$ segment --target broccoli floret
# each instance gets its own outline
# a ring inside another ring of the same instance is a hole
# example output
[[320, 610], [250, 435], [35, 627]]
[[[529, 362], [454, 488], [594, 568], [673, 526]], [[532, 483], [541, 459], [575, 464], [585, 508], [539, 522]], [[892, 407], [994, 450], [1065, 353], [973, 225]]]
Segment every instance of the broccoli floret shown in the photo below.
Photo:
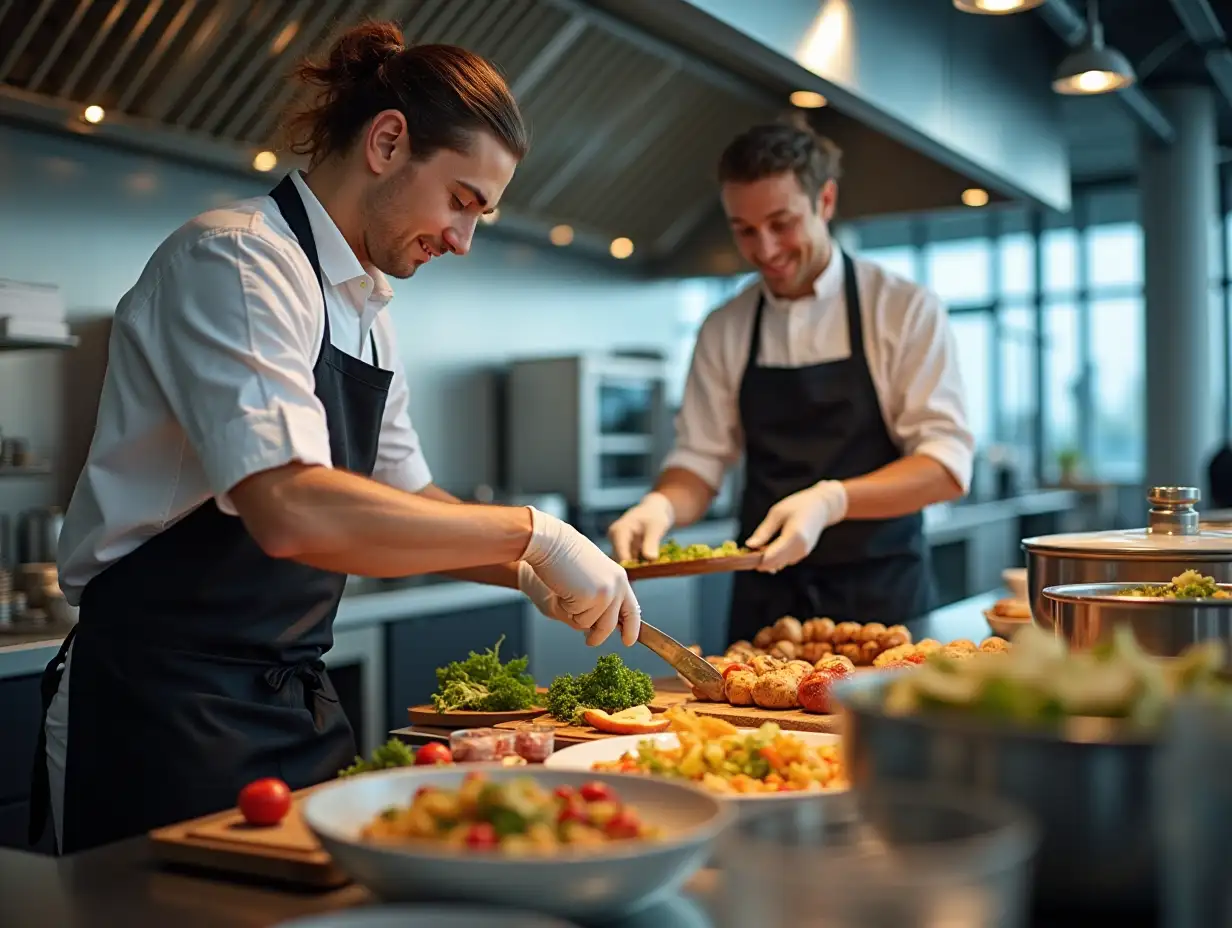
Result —
[[613, 712], [649, 703], [654, 697], [653, 682], [648, 674], [627, 667], [618, 654], [608, 654], [599, 658], [593, 671], [575, 677], [566, 674], [556, 678], [550, 686], [547, 700], [548, 712], [561, 721], [576, 721], [585, 709], [595, 708]]
[[569, 674], [564, 674], [554, 679], [549, 687], [546, 699], [546, 706], [549, 714], [561, 721], [572, 721], [578, 706], [579, 680]]

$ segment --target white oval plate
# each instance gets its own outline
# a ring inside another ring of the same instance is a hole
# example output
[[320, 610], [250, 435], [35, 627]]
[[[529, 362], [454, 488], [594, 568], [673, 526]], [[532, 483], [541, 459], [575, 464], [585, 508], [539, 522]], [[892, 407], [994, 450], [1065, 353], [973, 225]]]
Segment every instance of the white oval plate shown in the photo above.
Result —
[[468, 906], [424, 905], [375, 905], [329, 912], [280, 922], [273, 928], [579, 928], [576, 924], [545, 915], [515, 912], [497, 907], [479, 908]]
[[[545, 760], [544, 766], [559, 769], [581, 771], [592, 771], [594, 763], [616, 761], [626, 753], [636, 753], [639, 744], [649, 739], [662, 748], [678, 747], [679, 742], [675, 733], [666, 732], [646, 735], [617, 736], [569, 746], [556, 751]], [[738, 800], [759, 800], [797, 798], [819, 795], [815, 793], [797, 791], [784, 793], [714, 794], [720, 798]], [[823, 746], [836, 746], [841, 744], [841, 736], [835, 734], [803, 731], [784, 731], [810, 745]], [[756, 729], [739, 729], [739, 734], [753, 734]], [[846, 790], [824, 790], [825, 795]]]

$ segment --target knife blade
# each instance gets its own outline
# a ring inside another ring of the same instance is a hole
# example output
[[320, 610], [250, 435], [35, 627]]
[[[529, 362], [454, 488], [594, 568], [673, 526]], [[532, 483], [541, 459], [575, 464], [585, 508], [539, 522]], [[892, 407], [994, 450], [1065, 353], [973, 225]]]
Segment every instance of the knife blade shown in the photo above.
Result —
[[663, 659], [708, 699], [715, 701], [723, 701], [725, 697], [724, 682], [721, 674], [709, 663], [663, 632], [643, 620], [639, 634], [638, 641]]

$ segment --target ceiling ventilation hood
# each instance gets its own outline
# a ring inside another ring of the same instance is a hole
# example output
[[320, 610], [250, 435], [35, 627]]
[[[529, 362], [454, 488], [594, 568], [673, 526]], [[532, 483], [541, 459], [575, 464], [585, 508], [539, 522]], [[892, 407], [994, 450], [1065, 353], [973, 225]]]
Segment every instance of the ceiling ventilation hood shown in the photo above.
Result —
[[[719, 152], [733, 135], [754, 123], [782, 116], [791, 87], [769, 87], [738, 75], [583, 0], [176, 0], [0, 0], [0, 115], [235, 171], [251, 172], [255, 154], [277, 148], [280, 119], [295, 101], [286, 71], [304, 54], [321, 54], [337, 33], [365, 16], [400, 20], [410, 41], [459, 43], [494, 60], [507, 76], [532, 128], [533, 149], [509, 186], [495, 227], [545, 243], [554, 225], [573, 228], [572, 248], [607, 257], [612, 240], [626, 236], [634, 245], [627, 266], [676, 274], [729, 273], [740, 268], [718, 212], [714, 171]], [[814, 111], [818, 126], [845, 148], [846, 175], [839, 212], [846, 218], [955, 204], [970, 179], [829, 107]], [[102, 121], [86, 121], [86, 107], [102, 107]]]

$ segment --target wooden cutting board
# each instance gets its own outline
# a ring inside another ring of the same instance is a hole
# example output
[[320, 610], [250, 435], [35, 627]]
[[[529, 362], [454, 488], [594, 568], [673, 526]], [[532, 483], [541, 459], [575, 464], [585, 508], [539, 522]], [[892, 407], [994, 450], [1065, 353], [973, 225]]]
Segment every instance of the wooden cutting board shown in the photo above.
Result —
[[[556, 730], [554, 735], [556, 746], [563, 746], [610, 737], [614, 735], [598, 731], [588, 726], [578, 726], [559, 721], [548, 715], [544, 715], [534, 720], [536, 724], [552, 726]], [[658, 692], [649, 705], [653, 713], [660, 713], [691, 698], [687, 693]], [[494, 727], [501, 729], [517, 729], [521, 723], [517, 722], [500, 723]]]
[[166, 862], [265, 878], [314, 888], [332, 888], [348, 883], [348, 878], [336, 868], [302, 819], [300, 802], [313, 790], [307, 789], [295, 793], [291, 811], [277, 826], [255, 827], [247, 825], [237, 808], [155, 830], [148, 835], [155, 858]]
[[494, 727], [502, 723], [517, 723], [537, 718], [547, 711], [541, 707], [518, 711], [489, 712], [469, 711], [460, 711], [438, 712], [431, 704], [409, 707], [408, 713], [410, 725], [443, 728], [451, 731], [464, 729]]
[[721, 719], [741, 728], [756, 728], [767, 722], [774, 722], [785, 730], [804, 731], [841, 734], [842, 715], [838, 714], [825, 715], [808, 713], [801, 709], [783, 710], [766, 709], [755, 706], [732, 706], [728, 704], [700, 701], [689, 697], [682, 705], [700, 715]]

